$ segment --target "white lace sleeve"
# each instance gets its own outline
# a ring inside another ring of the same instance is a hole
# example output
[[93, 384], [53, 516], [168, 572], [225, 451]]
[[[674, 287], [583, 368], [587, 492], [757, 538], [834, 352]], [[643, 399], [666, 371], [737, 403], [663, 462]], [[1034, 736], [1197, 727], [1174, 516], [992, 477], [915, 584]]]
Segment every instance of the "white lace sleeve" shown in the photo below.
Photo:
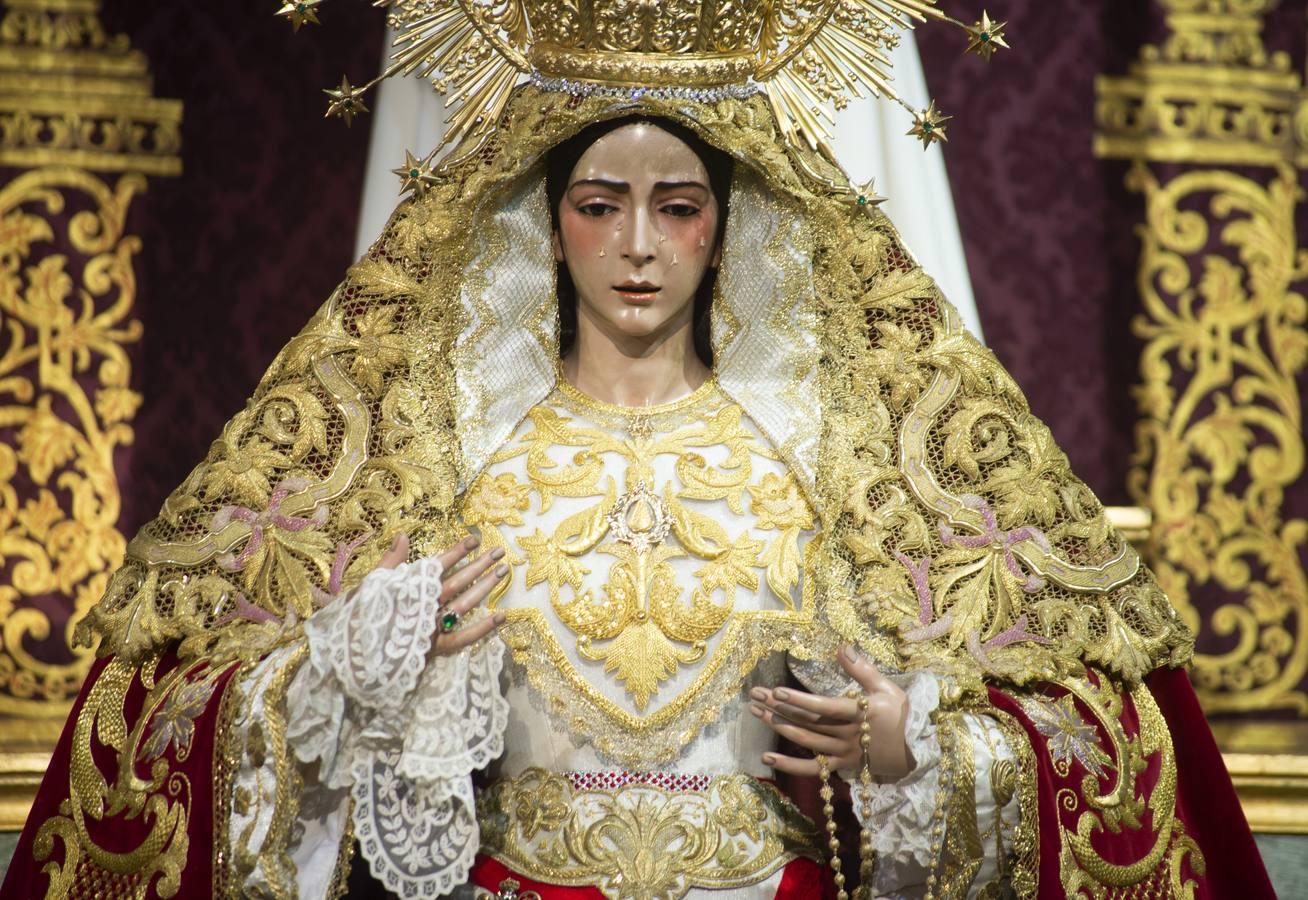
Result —
[[347, 788], [354, 801], [353, 825], [374, 877], [402, 898], [447, 896], [465, 882], [479, 846], [471, 774], [501, 754], [508, 709], [499, 684], [505, 645], [494, 636], [456, 654], [427, 657], [439, 611], [441, 565], [430, 558], [368, 575], [352, 598], [323, 608], [304, 623], [310, 656], [287, 690], [288, 741], [303, 762], [319, 761], [319, 781], [329, 788]]
[[[942, 790], [942, 749], [934, 714], [939, 705], [939, 680], [928, 672], [891, 677], [907, 692], [909, 708], [905, 737], [916, 767], [899, 781], [864, 788], [857, 780], [850, 783], [853, 806], [861, 824], [870, 831], [878, 862], [873, 888], [876, 897], [918, 897], [941, 854], [950, 818], [947, 803], [974, 803], [978, 835], [1002, 833], [998, 846], [1011, 846], [1011, 835], [1017, 824], [1017, 804], [1011, 801], [1003, 810], [997, 809], [990, 781], [992, 766], [1000, 759], [1014, 759], [1002, 732], [990, 718], [969, 714], [958, 715], [968, 739], [957, 743], [954, 752], [970, 754], [962, 763], [975, 779], [966, 799], [954, 791]], [[977, 861], [969, 896], [996, 876], [1005, 862], [997, 858], [996, 842], [984, 843], [985, 858]], [[965, 819], [972, 822], [970, 809]]]

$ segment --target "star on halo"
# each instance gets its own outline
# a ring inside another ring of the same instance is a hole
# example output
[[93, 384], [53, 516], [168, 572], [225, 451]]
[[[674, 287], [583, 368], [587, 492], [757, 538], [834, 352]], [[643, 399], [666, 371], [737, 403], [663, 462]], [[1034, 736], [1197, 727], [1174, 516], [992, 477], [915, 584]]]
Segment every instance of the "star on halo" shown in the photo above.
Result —
[[861, 184], [851, 184], [850, 189], [845, 198], [849, 203], [870, 214], [876, 207], [885, 202], [888, 198], [878, 194], [875, 189], [875, 179], [871, 179]]
[[391, 170], [394, 174], [402, 179], [401, 193], [411, 193], [416, 197], [423, 197], [431, 185], [433, 178], [433, 172], [428, 160], [416, 157], [410, 152], [406, 150], [406, 160], [404, 166]]
[[933, 99], [927, 109], [915, 114], [914, 125], [907, 134], [920, 138], [926, 150], [934, 142], [947, 142], [944, 123], [951, 120], [953, 116], [945, 116], [936, 109], [935, 102]]
[[360, 98], [365, 89], [355, 88], [349, 83], [348, 78], [343, 77], [339, 88], [323, 90], [332, 100], [325, 115], [329, 117], [334, 115], [342, 118], [348, 126], [352, 124], [353, 117], [357, 114], [369, 111]]
[[290, 21], [296, 33], [304, 23], [315, 24], [321, 24], [314, 9], [321, 4], [322, 0], [285, 0], [281, 9], [277, 11], [276, 15], [286, 18]]
[[983, 11], [980, 20], [966, 29], [971, 39], [966, 51], [975, 53], [988, 63], [998, 49], [1011, 49], [1006, 41], [1004, 32], [1007, 22], [995, 22], [989, 17], [988, 12]]

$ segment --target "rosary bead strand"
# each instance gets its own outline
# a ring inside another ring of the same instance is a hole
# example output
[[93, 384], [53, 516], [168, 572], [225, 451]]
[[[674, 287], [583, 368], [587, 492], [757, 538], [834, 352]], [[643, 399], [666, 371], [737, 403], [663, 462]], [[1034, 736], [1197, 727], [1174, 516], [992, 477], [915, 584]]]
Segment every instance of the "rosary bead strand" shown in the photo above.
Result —
[[822, 754], [817, 754], [816, 758], [819, 768], [819, 777], [821, 782], [820, 795], [823, 802], [823, 809], [826, 830], [828, 834], [828, 846], [831, 852], [830, 865], [834, 873], [834, 880], [837, 890], [837, 900], [849, 900], [849, 895], [845, 888], [845, 877], [842, 871], [842, 864], [839, 854], [840, 845], [837, 833], [837, 824], [835, 820], [833, 800], [834, 792], [830, 782], [831, 771], [828, 758]]
[[871, 726], [867, 719], [867, 713], [869, 702], [865, 694], [859, 694], [858, 701], [860, 716], [860, 741], [862, 765], [860, 776], [862, 791], [861, 805], [862, 817], [859, 848], [860, 864], [859, 890], [855, 893], [860, 897], [870, 898], [872, 881], [875, 868], [875, 855], [873, 851], [870, 826], [866, 823], [870, 822], [872, 814], [871, 797], [871, 788], [873, 781], [870, 764]]

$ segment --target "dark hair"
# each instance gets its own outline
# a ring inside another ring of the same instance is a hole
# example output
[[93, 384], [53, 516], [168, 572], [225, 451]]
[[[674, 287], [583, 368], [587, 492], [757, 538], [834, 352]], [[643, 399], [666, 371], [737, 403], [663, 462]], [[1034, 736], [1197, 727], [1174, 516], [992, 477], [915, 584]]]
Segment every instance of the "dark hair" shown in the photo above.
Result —
[[[700, 159], [708, 172], [710, 189], [716, 199], [719, 212], [715, 242], [720, 246], [725, 232], [733, 162], [727, 154], [708, 143], [691, 129], [674, 121], [650, 116], [633, 115], [594, 123], [552, 149], [546, 156], [546, 187], [552, 226], [556, 231], [559, 226], [559, 208], [567, 188], [570, 175], [581, 157], [597, 140], [614, 130], [638, 122], [648, 122], [682, 140]], [[706, 272], [696, 292], [693, 313], [693, 338], [695, 351], [706, 366], [712, 367], [713, 357], [710, 328], [712, 300], [717, 271], [711, 267]], [[577, 331], [577, 299], [575, 286], [565, 263], [557, 265], [557, 295], [559, 306], [559, 353], [565, 355], [575, 342]]]

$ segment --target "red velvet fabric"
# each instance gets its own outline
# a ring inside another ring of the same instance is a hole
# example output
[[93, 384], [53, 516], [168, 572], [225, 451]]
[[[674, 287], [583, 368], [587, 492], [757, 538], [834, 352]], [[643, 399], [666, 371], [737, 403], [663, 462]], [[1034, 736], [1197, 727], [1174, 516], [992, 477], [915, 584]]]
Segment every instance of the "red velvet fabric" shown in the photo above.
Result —
[[507, 879], [513, 879], [520, 884], [520, 892], [533, 891], [539, 894], [543, 900], [603, 900], [603, 894], [595, 887], [583, 886], [579, 887], [559, 886], [538, 882], [516, 873], [500, 862], [489, 857], [479, 855], [472, 871], [470, 881], [477, 886], [495, 892], [499, 890], [502, 883]]
[[[40, 825], [58, 813], [59, 804], [68, 794], [68, 778], [73, 730], [89, 689], [96, 681], [109, 660], [101, 659], [94, 663], [74, 705], [56, 746], [9, 865], [4, 882], [0, 889], [0, 897], [43, 897], [50, 880], [33, 860], [33, 843]], [[57, 843], [51, 859], [63, 864], [63, 848]]]
[[1207, 870], [1199, 896], [1216, 898], [1235, 897], [1251, 900], [1276, 896], [1218, 748], [1185, 671], [1160, 669], [1150, 675], [1147, 684], [1168, 723], [1175, 749], [1178, 778], [1178, 808], [1188, 832], [1205, 852]]
[[[216, 735], [222, 696], [230, 684], [233, 668], [221, 675], [202, 713], [195, 717], [189, 752], [179, 760], [176, 743], [171, 744], [162, 757], [167, 760], [170, 786], [180, 787], [184, 778], [190, 787], [168, 792], [169, 801], [183, 800], [186, 809], [188, 846], [180, 891], [169, 896], [183, 900], [209, 898], [214, 894], [213, 850], [216, 836], [213, 828], [218, 819], [214, 786]], [[51, 851], [38, 860], [33, 856], [38, 830], [51, 818], [61, 815], [60, 806], [69, 796], [69, 776], [74, 734], [78, 715], [109, 660], [101, 659], [94, 664], [58, 743], [10, 863], [0, 894], [4, 898], [44, 897], [51, 881], [43, 869], [50, 862], [64, 863], [65, 843], [56, 836]], [[151, 812], [131, 817], [126, 812], [98, 819], [87, 814], [85, 821], [92, 840], [103, 850], [116, 853], [129, 852], [138, 848], [156, 823]], [[139, 677], [134, 678], [123, 707], [128, 734], [136, 726], [148, 694]], [[93, 755], [106, 782], [112, 786], [118, 779], [116, 753], [93, 739]], [[102, 898], [129, 897], [131, 892], [124, 887], [116, 893], [99, 883], [91, 885], [78, 881], [88, 892], [80, 895]], [[170, 654], [154, 672], [156, 684], [175, 668], [177, 659]], [[138, 761], [134, 773], [148, 781], [153, 761]], [[148, 900], [158, 898], [159, 875], [155, 875], [144, 897]], [[141, 742], [148, 739], [152, 731], [147, 726]], [[188, 680], [194, 680], [203, 667], [188, 675]]]
[[[1171, 731], [1177, 770], [1177, 815], [1205, 857], [1203, 867], [1194, 866], [1192, 857], [1186, 857], [1182, 875], [1197, 882], [1195, 899], [1241, 896], [1247, 900], [1275, 897], [1227, 772], [1184, 671], [1157, 670], [1147, 683]], [[1057, 801], [1060, 791], [1069, 790], [1080, 795], [1082, 780], [1090, 773], [1074, 761], [1062, 775], [1053, 764], [1046, 740], [1012, 695], [992, 686], [989, 697], [994, 706], [1014, 716], [1023, 726], [1034, 749], [1037, 774], [1040, 853], [1038, 897], [1046, 898], [1064, 897], [1060, 873], [1061, 839], [1059, 825], [1073, 833], [1084, 804], [1070, 810]], [[1092, 834], [1091, 843], [1097, 853], [1112, 864], [1126, 864], [1142, 858], [1155, 843], [1148, 810], [1142, 818], [1143, 828], [1103, 829]], [[1136, 777], [1137, 794], [1156, 788], [1162, 764], [1156, 754]], [[1120, 722], [1129, 738], [1139, 733], [1139, 719], [1130, 697], [1125, 697]], [[1046, 685], [1045, 692], [1050, 699], [1058, 699], [1067, 693], [1061, 688]], [[1097, 783], [1106, 791], [1113, 781], [1109, 771]], [[1085, 721], [1094, 721], [1078, 699], [1076, 703]], [[1097, 725], [1101, 746], [1108, 746], [1103, 729]]]

